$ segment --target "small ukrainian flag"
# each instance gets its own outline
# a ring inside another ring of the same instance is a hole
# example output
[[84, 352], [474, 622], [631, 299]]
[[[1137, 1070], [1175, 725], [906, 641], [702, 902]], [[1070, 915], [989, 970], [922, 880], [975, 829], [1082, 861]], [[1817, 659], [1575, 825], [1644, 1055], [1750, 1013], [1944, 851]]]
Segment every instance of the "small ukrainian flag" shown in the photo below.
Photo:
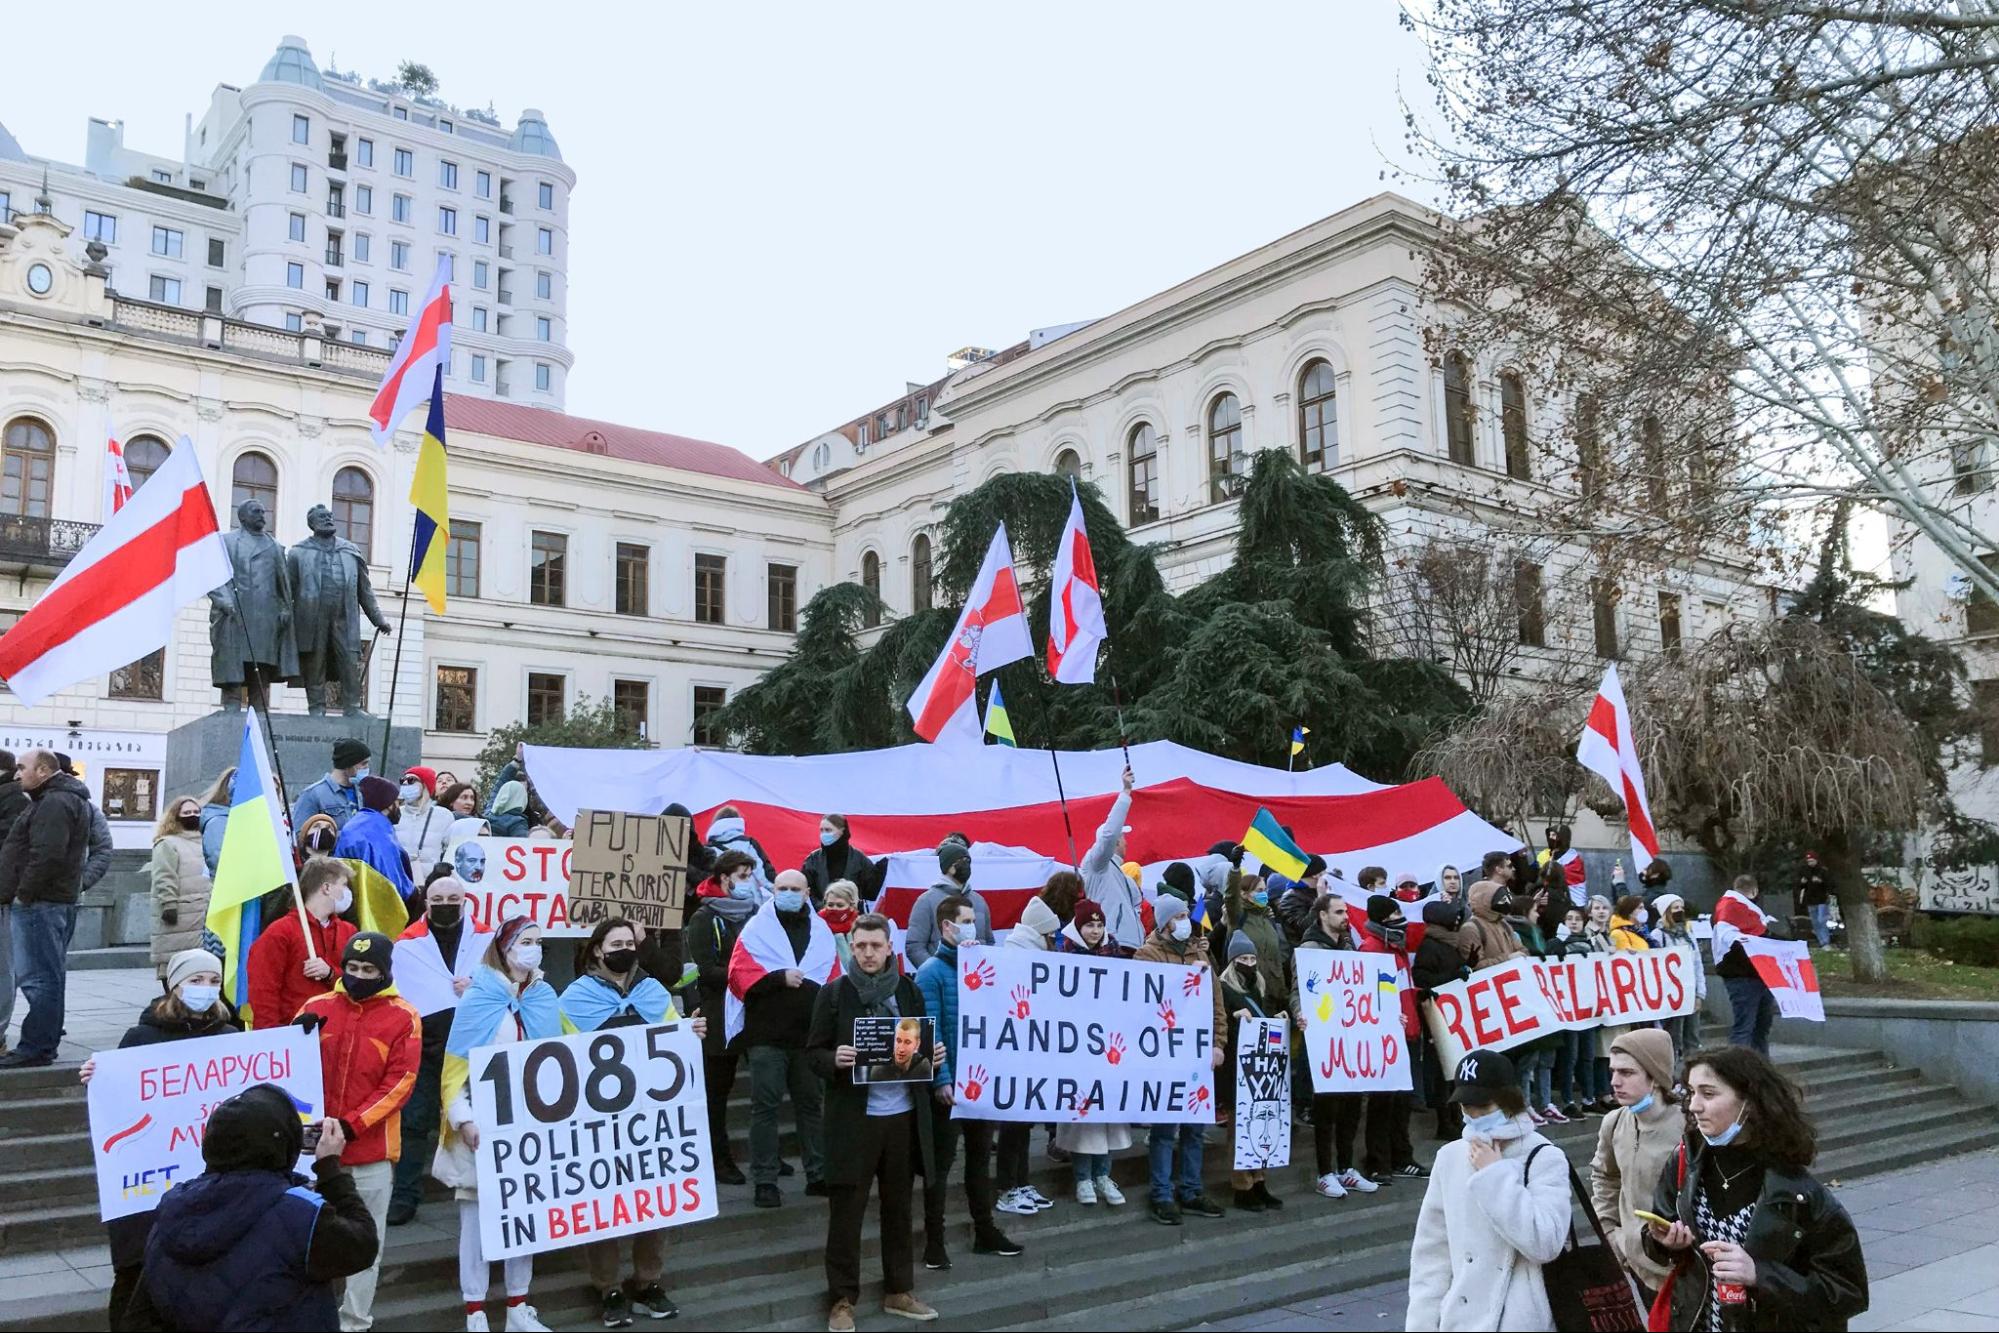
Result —
[[1390, 997], [1398, 995], [1398, 988], [1394, 972], [1379, 972], [1377, 978], [1377, 990], [1379, 994]]
[[1246, 853], [1254, 857], [1264, 866], [1289, 880], [1296, 881], [1304, 875], [1309, 859], [1285, 833], [1269, 810], [1261, 807], [1240, 841]]
[[1303, 751], [1305, 745], [1304, 738], [1309, 734], [1309, 729], [1300, 725], [1294, 727], [1291, 737], [1290, 746], [1290, 754], [1294, 757]]
[[991, 737], [997, 744], [1018, 748], [1007, 710], [1003, 700], [999, 683], [996, 678], [992, 687], [985, 716], [985, 734]]

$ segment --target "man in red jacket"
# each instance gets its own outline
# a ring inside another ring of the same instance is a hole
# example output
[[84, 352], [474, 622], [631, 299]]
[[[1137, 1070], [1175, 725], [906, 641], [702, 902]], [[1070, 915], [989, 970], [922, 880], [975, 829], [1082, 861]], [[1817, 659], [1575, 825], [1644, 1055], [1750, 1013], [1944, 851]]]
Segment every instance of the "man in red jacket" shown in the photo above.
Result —
[[348, 1142], [340, 1157], [377, 1228], [377, 1261], [363, 1272], [349, 1276], [339, 1310], [343, 1333], [363, 1333], [372, 1327], [372, 1312], [395, 1165], [401, 1153], [400, 1110], [411, 1096], [422, 1056], [422, 1025], [416, 1009], [394, 992], [391, 967], [393, 943], [385, 934], [364, 932], [353, 935], [343, 950], [341, 979], [332, 991], [306, 1000], [299, 1013], [300, 1026], [318, 1029], [328, 1114], [341, 1122]]
[[[1380, 970], [1390, 970], [1405, 1033], [1403, 1056], [1414, 1074], [1421, 1030], [1413, 984], [1409, 974], [1410, 951], [1421, 943], [1422, 926], [1409, 927], [1400, 902], [1388, 894], [1376, 892], [1368, 897], [1366, 925], [1353, 930], [1363, 953], [1381, 956]], [[1413, 1093], [1376, 1091], [1367, 1093], [1365, 1151], [1361, 1169], [1376, 1183], [1388, 1184], [1398, 1180], [1422, 1180], [1430, 1174], [1415, 1159], [1408, 1129]]]
[[311, 927], [311, 951], [307, 950], [305, 928], [295, 908], [270, 923], [251, 948], [248, 960], [248, 985], [253, 1029], [269, 1029], [292, 1023], [306, 1000], [332, 991], [345, 947], [357, 929], [338, 916], [352, 907], [351, 871], [344, 863], [329, 857], [312, 857], [300, 873], [298, 891]]

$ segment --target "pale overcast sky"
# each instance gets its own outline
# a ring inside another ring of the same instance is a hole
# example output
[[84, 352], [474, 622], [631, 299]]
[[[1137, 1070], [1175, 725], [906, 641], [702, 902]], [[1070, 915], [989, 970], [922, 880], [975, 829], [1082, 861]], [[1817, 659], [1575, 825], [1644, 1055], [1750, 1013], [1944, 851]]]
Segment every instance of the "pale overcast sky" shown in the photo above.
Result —
[[130, 147], [178, 156], [185, 117], [202, 109], [214, 84], [251, 82], [287, 31], [301, 35], [319, 62], [387, 79], [405, 57], [429, 64], [454, 105], [495, 108], [510, 129], [521, 107], [540, 107], [578, 180], [572, 213], [570, 411], [729, 443], [763, 458], [942, 373], [946, 354], [967, 344], [1003, 347], [1038, 327], [1104, 315], [1382, 189], [1386, 158], [1405, 159], [1398, 92], [1424, 93], [1421, 48], [1398, 25], [1394, 0], [1288, 4], [1110, 3], [621, 6], [494, 0], [478, 8], [351, 1], [331, 8], [269, 5], [115, 6], [83, 24], [66, 6], [18, 5], [7, 21], [11, 58], [0, 86], [0, 119], [31, 154], [81, 163], [87, 117], [124, 118]]

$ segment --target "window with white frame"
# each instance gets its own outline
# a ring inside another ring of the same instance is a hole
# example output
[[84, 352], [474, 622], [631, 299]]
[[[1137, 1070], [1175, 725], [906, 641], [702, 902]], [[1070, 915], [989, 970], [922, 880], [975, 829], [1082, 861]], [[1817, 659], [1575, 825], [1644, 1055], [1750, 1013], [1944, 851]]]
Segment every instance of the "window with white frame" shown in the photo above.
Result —
[[294, 242], [304, 242], [306, 238], [306, 219], [303, 213], [290, 213], [288, 217], [288, 239]]
[[476, 332], [486, 332], [488, 328], [488, 309], [481, 306], [474, 306], [471, 312], [471, 329]]
[[183, 255], [184, 235], [182, 231], [155, 225], [152, 229], [152, 254], [164, 257], [181, 258]]
[[356, 162], [360, 167], [374, 167], [374, 144], [371, 139], [363, 137], [358, 139], [356, 147]]
[[353, 238], [353, 259], [358, 263], [371, 262], [371, 235], [366, 233], [356, 233]]
[[537, 228], [537, 254], [553, 255], [553, 233], [551, 228]]
[[539, 391], [549, 391], [552, 383], [552, 373], [551, 366], [547, 363], [535, 363], [535, 388]]
[[481, 170], [475, 173], [475, 194], [481, 198], [490, 198], [492, 189], [492, 176], [489, 171]]
[[399, 223], [407, 224], [411, 222], [413, 211], [412, 197], [399, 193], [392, 196], [392, 221]]
[[473, 353], [470, 359], [470, 379], [476, 383], [485, 383], [487, 375], [487, 357], [480, 353]]
[[365, 215], [372, 215], [372, 187], [365, 185], [355, 185], [353, 210], [358, 214]]
[[290, 170], [290, 188], [292, 192], [304, 194], [309, 192], [310, 177], [308, 167], [301, 163], [292, 163]]
[[395, 148], [393, 155], [393, 174], [402, 177], [409, 178], [413, 177], [413, 154], [411, 150], [403, 148]]
[[398, 315], [404, 315], [408, 314], [409, 295], [407, 291], [399, 289], [391, 289], [389, 293], [389, 312]]
[[474, 239], [476, 243], [485, 244], [490, 243], [490, 219], [484, 215], [476, 215], [474, 223]]
[[179, 305], [181, 301], [182, 284], [180, 279], [161, 275], [151, 275], [149, 285], [150, 300], [164, 304]]
[[447, 206], [439, 206], [437, 216], [437, 229], [440, 234], [449, 235], [457, 235], [457, 209]]
[[390, 268], [400, 271], [408, 271], [409, 265], [410, 246], [408, 242], [397, 240], [392, 240], [391, 245]]
[[287, 312], [284, 316], [284, 328], [290, 332], [302, 332], [302, 314], [298, 312]]
[[547, 271], [538, 271], [536, 277], [536, 297], [545, 300], [552, 298], [552, 275]]
[[294, 144], [306, 145], [310, 143], [311, 135], [310, 117], [302, 114], [294, 114], [292, 121], [292, 130], [291, 139]]
[[547, 342], [551, 341], [552, 335], [552, 322], [547, 316], [537, 316], [536, 321], [536, 337], [538, 341]]
[[369, 305], [370, 285], [364, 281], [357, 280], [351, 284], [350, 292], [351, 302], [354, 306], [365, 308]]
[[554, 188], [551, 182], [540, 182], [538, 186], [539, 196], [539, 207], [544, 211], [554, 211]]
[[458, 164], [448, 160], [439, 160], [439, 187], [455, 190], [458, 188]]
[[487, 260], [475, 260], [473, 267], [473, 276], [472, 285], [475, 289], [484, 290], [489, 286], [489, 265]]
[[86, 240], [101, 242], [106, 245], [115, 245], [117, 241], [117, 215], [85, 210], [84, 219], [84, 233]]
[[297, 262], [288, 262], [286, 266], [286, 284], [288, 288], [303, 290], [304, 269], [303, 265]]

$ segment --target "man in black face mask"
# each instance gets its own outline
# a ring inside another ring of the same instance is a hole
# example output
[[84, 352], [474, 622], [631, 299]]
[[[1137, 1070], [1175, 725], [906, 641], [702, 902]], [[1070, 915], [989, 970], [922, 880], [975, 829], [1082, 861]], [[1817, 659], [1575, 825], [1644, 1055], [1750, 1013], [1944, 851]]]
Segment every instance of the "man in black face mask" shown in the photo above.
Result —
[[[421, 1020], [415, 1008], [397, 994], [392, 980], [392, 942], [386, 935], [366, 930], [353, 936], [343, 950], [341, 980], [332, 992], [309, 999], [299, 1011], [299, 1026], [319, 1030], [328, 1114], [342, 1123], [348, 1142], [340, 1160], [353, 1177], [356, 1191], [374, 1219], [381, 1244], [401, 1139], [395, 1119], [412, 1094], [422, 1050]], [[370, 1328], [378, 1267], [378, 1263], [349, 1278], [340, 1308], [342, 1328], [364, 1330]]]
[[[1400, 902], [1385, 893], [1375, 893], [1368, 898], [1366, 931], [1359, 933], [1361, 951], [1370, 957], [1370, 972], [1386, 976], [1394, 986], [1393, 1001], [1381, 987], [1373, 987], [1379, 999], [1399, 1006], [1406, 1045], [1404, 1054], [1416, 1052], [1422, 1032], [1409, 967], [1408, 925]], [[1365, 1146], [1362, 1171], [1379, 1184], [1427, 1178], [1429, 1172], [1415, 1161], [1408, 1131], [1412, 1094], [1407, 1092], [1369, 1092], [1366, 1113]]]
[[401, 1112], [402, 1156], [397, 1163], [387, 1218], [389, 1226], [403, 1226], [415, 1218], [422, 1198], [423, 1184], [435, 1151], [441, 1117], [441, 1071], [457, 998], [463, 994], [490, 938], [490, 931], [467, 917], [464, 884], [448, 873], [448, 863], [441, 863], [424, 889], [425, 912], [406, 929], [396, 943], [394, 957], [407, 981], [420, 971], [437, 980], [450, 977], [449, 990], [437, 985], [413, 993], [422, 1016], [422, 1054], [411, 1096]]

